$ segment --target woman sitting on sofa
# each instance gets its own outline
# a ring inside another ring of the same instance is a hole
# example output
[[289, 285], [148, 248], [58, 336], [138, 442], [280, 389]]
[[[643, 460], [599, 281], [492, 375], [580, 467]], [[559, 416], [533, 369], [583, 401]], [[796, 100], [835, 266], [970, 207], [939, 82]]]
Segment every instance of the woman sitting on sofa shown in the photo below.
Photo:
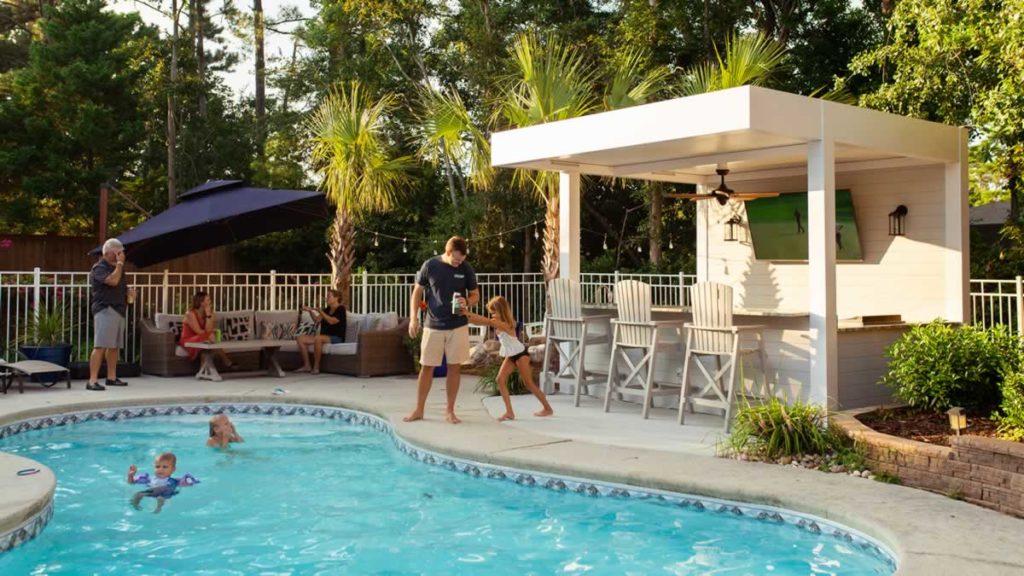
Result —
[[[190, 358], [194, 360], [201, 350], [184, 346], [188, 342], [206, 342], [214, 340], [216, 318], [214, 314], [211, 297], [206, 291], [199, 291], [194, 295], [192, 307], [185, 315], [181, 333], [180, 346], [188, 352]], [[228, 370], [234, 369], [235, 365], [223, 350], [215, 350], [217, 356]]]
[[[312, 319], [320, 324], [319, 334], [308, 334], [299, 336], [296, 341], [304, 365], [295, 372], [309, 372], [313, 374], [319, 374], [319, 370], [323, 344], [335, 344], [344, 342], [347, 324], [345, 308], [341, 304], [341, 292], [330, 288], [327, 295], [327, 306], [321, 310], [307, 306], [302, 309], [309, 313]], [[314, 359], [312, 367], [310, 365], [308, 349], [309, 345], [313, 345]]]

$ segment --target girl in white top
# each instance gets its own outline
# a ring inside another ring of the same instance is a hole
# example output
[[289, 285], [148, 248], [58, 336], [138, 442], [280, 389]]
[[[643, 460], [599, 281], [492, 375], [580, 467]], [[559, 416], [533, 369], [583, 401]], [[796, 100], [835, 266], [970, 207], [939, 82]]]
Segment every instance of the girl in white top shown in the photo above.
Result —
[[513, 371], [518, 370], [520, 377], [526, 386], [542, 404], [542, 410], [535, 412], [535, 416], [541, 417], [553, 415], [553, 411], [544, 394], [533, 381], [529, 357], [524, 344], [516, 338], [515, 329], [516, 323], [507, 300], [501, 296], [496, 296], [487, 303], [486, 308], [490, 317], [481, 316], [467, 311], [466, 314], [471, 324], [488, 326], [495, 329], [501, 347], [499, 353], [504, 358], [497, 376], [497, 383], [507, 411], [498, 420], [511, 420], [515, 418], [508, 390], [507, 381]]

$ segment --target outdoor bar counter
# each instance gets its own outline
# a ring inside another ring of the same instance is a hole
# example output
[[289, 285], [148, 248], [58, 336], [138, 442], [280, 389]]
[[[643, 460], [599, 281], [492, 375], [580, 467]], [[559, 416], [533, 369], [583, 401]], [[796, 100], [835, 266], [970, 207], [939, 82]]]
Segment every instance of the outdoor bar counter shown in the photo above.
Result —
[[[864, 325], [860, 319], [840, 319], [838, 327], [838, 373], [839, 397], [832, 407], [846, 409], [892, 402], [888, 389], [878, 383], [888, 367], [884, 350], [914, 324], [901, 322]], [[763, 325], [769, 378], [784, 397], [807, 399], [810, 374], [810, 346], [809, 313], [805, 311], [736, 308], [733, 312], [735, 325]], [[656, 365], [656, 381], [680, 382], [685, 336], [669, 329], [663, 331], [663, 338], [681, 341], [679, 352], [660, 353]], [[588, 347], [586, 358], [587, 370], [607, 373], [611, 344], [610, 343]], [[654, 320], [680, 320], [690, 323], [692, 316], [688, 307], [653, 307]], [[613, 305], [584, 306], [584, 315], [602, 315], [611, 318], [617, 315]], [[754, 377], [760, 378], [754, 356], [747, 356], [743, 374], [748, 383]], [[607, 320], [597, 323], [595, 330], [611, 334], [611, 324]], [[690, 380], [700, 385], [702, 377], [696, 369], [691, 368]], [[748, 334], [752, 346], [755, 336]]]

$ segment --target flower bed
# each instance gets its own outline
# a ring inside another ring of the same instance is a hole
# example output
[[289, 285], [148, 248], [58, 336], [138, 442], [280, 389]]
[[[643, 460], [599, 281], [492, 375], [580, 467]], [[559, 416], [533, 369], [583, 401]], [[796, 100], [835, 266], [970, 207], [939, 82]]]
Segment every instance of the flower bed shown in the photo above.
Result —
[[1024, 517], [1024, 444], [992, 438], [973, 436], [949, 436], [949, 446], [941, 446], [893, 436], [871, 429], [857, 419], [855, 413], [842, 413], [834, 416], [833, 421], [860, 444], [872, 470], [896, 476], [905, 485], [940, 493], [1019, 517]]

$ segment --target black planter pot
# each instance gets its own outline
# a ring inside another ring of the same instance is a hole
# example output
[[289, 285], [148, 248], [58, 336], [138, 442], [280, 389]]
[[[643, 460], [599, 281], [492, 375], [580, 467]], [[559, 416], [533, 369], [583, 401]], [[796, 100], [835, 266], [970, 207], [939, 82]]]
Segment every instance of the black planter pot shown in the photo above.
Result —
[[[70, 363], [71, 347], [70, 343], [51, 346], [19, 346], [19, 351], [30, 360], [34, 360], [50, 362], [64, 367], [68, 367]], [[64, 379], [64, 375], [59, 373], [46, 374], [36, 375], [32, 377], [32, 381], [37, 382], [55, 382]]]

